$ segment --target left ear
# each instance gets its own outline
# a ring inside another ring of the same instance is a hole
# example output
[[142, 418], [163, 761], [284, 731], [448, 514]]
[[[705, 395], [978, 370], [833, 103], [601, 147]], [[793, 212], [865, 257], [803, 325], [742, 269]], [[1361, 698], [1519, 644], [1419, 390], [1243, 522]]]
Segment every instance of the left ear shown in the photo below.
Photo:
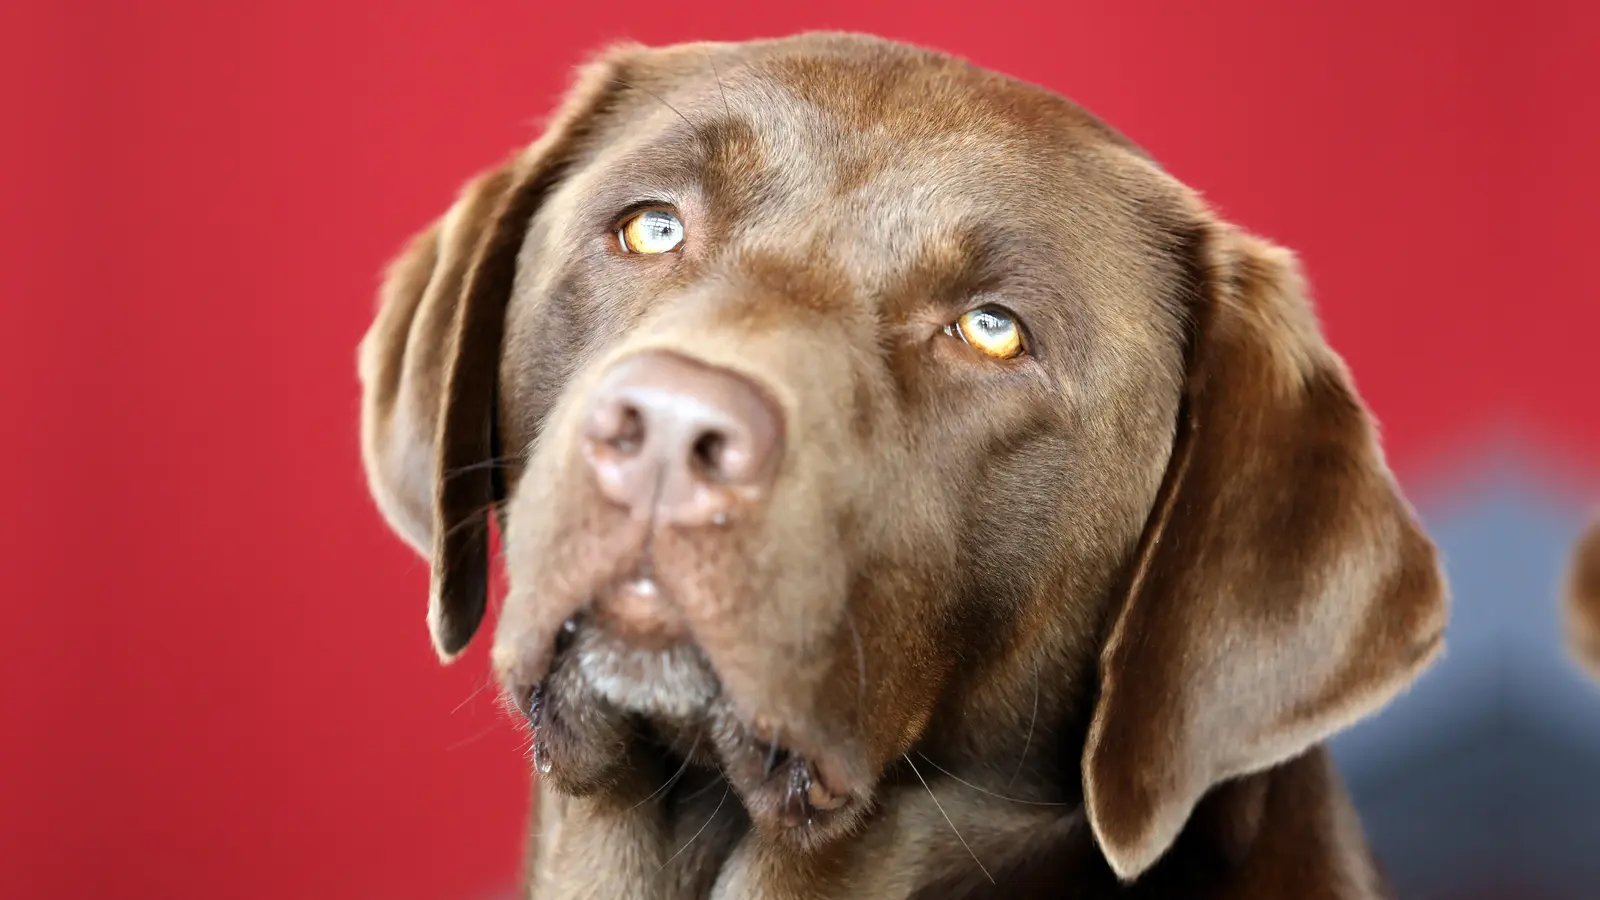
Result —
[[639, 54], [632, 45], [618, 45], [584, 67], [542, 136], [507, 162], [472, 179], [446, 213], [416, 236], [391, 266], [381, 288], [379, 309], [359, 348], [358, 371], [362, 388], [362, 457], [372, 495], [392, 528], [430, 561], [431, 579], [427, 620], [439, 659], [449, 663], [464, 649], [485, 616], [489, 591], [491, 512], [505, 496], [497, 458], [496, 399], [504, 324], [524, 237], [535, 214], [626, 87], [625, 66]]
[[1339, 357], [1325, 344], [1292, 255], [1207, 216], [1195, 230], [1197, 295], [1192, 300], [1187, 390], [1165, 481], [1140, 543], [1126, 598], [1111, 627], [1100, 661], [1101, 686], [1083, 761], [1087, 813], [1102, 851], [1121, 880], [1133, 880], [1166, 853], [1202, 796], [1221, 782], [1284, 763], [1386, 704], [1442, 650], [1447, 601], [1435, 550], [1397, 489], [1377, 442], [1374, 426]]
[[1597, 515], [1575, 548], [1567, 589], [1567, 629], [1570, 649], [1577, 660], [1591, 671], [1596, 678], [1600, 678], [1600, 515]]

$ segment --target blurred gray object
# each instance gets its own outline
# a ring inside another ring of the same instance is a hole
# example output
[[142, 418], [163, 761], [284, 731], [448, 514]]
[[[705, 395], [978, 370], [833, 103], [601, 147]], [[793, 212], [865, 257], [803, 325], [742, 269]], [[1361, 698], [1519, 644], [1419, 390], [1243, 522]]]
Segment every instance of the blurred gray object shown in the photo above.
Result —
[[1375, 848], [1403, 900], [1593, 900], [1600, 897], [1600, 692], [1564, 653], [1558, 597], [1570, 550], [1594, 498], [1531, 476], [1542, 469], [1512, 451], [1472, 477], [1451, 479], [1449, 492], [1421, 492], [1421, 515], [1443, 552], [1452, 584], [1453, 608], [1446, 655], [1411, 691], [1378, 716], [1334, 740], [1333, 748]]

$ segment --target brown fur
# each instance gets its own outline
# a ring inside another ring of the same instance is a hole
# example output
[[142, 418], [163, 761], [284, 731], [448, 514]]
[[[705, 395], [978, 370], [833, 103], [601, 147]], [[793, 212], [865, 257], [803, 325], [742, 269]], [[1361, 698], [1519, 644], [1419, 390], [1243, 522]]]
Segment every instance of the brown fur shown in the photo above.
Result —
[[[1377, 897], [1385, 893], [1322, 740], [1386, 704], [1440, 651], [1447, 601], [1434, 550], [1395, 487], [1351, 379], [1322, 336], [1291, 255], [1225, 223], [1125, 138], [1060, 96], [941, 55], [862, 36], [819, 34], [759, 43], [613, 48], [588, 67], [539, 142], [468, 186], [450, 213], [415, 239], [390, 272], [379, 315], [361, 348], [364, 458], [381, 511], [434, 566], [428, 623], [444, 660], [462, 650], [485, 614], [490, 509], [499, 511], [510, 591], [496, 628], [493, 663], [515, 700], [537, 696], [538, 819], [529, 842], [528, 887], [536, 898]], [[580, 417], [594, 382], [611, 362], [652, 347], [671, 350], [755, 381], [781, 409], [788, 444], [769, 497], [722, 529], [650, 532], [599, 496], [578, 454]], [[562, 639], [562, 625], [644, 562], [683, 613], [695, 641], [641, 664], [592, 627]], [[942, 331], [967, 309], [992, 301], [1015, 311], [1029, 332], [1030, 356], [997, 364]], [[681, 255], [621, 257], [609, 242], [619, 216], [642, 200], [676, 207], [689, 233]], [[807, 776], [849, 802], [796, 823], [782, 816]], [[656, 666], [654, 678], [597, 676], [623, 664]]]
[[1595, 516], [1575, 547], [1567, 587], [1567, 629], [1573, 656], [1596, 677], [1600, 679], [1600, 516]]

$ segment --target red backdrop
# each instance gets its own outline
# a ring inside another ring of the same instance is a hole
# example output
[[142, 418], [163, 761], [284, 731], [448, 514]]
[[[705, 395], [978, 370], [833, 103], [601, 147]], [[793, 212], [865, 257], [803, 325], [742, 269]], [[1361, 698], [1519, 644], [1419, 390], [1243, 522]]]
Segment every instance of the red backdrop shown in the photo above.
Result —
[[7, 429], [0, 447], [6, 645], [0, 659], [0, 889], [6, 897], [469, 898], [513, 879], [526, 797], [521, 748], [486, 690], [481, 646], [448, 671], [436, 667], [423, 625], [425, 568], [382, 527], [366, 496], [356, 451], [355, 344], [369, 319], [378, 270], [407, 234], [444, 209], [460, 180], [531, 136], [576, 62], [605, 40], [735, 39], [823, 27], [867, 30], [938, 46], [1071, 94], [1141, 142], [1234, 218], [1302, 251], [1330, 332], [1380, 416], [1399, 472], [1411, 483], [1486, 430], [1510, 426], [1580, 466], [1600, 459], [1595, 350], [1600, 311], [1590, 279], [1600, 141], [1593, 3], [1061, 3], [818, 2], [780, 6], [733, 0], [658, 5], [485, 2], [458, 5], [296, 0], [168, 3], [9, 2], [0, 13], [4, 298], [0, 335], [0, 390]]

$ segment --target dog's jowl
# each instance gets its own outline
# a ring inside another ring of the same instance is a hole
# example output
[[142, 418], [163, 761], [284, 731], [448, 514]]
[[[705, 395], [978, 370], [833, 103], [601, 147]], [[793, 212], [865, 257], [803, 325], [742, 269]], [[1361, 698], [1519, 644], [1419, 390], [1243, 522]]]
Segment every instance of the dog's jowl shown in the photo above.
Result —
[[[1388, 703], [1441, 651], [1447, 601], [1434, 549], [1396, 488], [1342, 361], [1324, 340], [1291, 254], [1228, 223], [1115, 130], [1058, 95], [940, 54], [862, 36], [818, 34], [754, 43], [612, 48], [585, 68], [538, 140], [476, 178], [394, 261], [361, 353], [364, 459], [379, 509], [433, 567], [427, 619], [440, 657], [453, 659], [485, 618], [490, 566], [504, 564], [510, 589], [491, 634], [493, 668], [534, 733], [538, 823], [530, 835], [526, 890], [538, 898], [1363, 898], [1386, 893], [1322, 741]], [[503, 560], [489, 558], [491, 519], [502, 529]]]

